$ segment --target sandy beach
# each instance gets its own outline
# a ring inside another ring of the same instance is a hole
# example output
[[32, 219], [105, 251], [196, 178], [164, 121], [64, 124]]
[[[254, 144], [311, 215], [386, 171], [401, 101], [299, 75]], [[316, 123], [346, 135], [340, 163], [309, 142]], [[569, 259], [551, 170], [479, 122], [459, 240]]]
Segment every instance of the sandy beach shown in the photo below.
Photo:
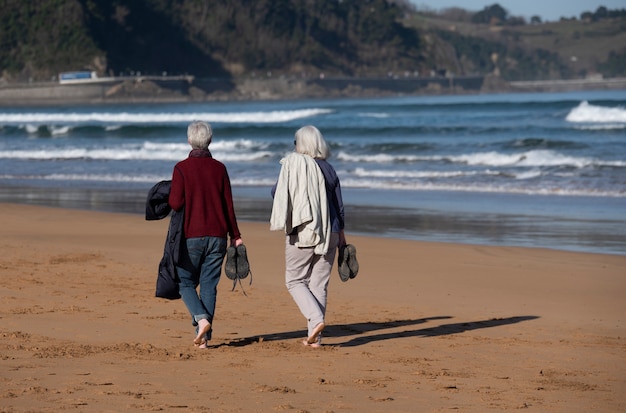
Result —
[[227, 412], [493, 412], [523, 410], [538, 412], [626, 412], [626, 256], [565, 252], [543, 249], [463, 245], [353, 236], [347, 231], [348, 241], [357, 246], [361, 271], [355, 279], [342, 283], [334, 268], [323, 347], [318, 350], [302, 346], [306, 324], [284, 286], [283, 234], [269, 231], [268, 223], [240, 222], [252, 269], [253, 283], [231, 291], [232, 283], [224, 276], [220, 284], [211, 348], [195, 349], [190, 318], [182, 302], [154, 298], [156, 272], [163, 250], [168, 221], [147, 222], [141, 215], [77, 210], [5, 203], [2, 207], [0, 318], [0, 412], [110, 412], [133, 411]]

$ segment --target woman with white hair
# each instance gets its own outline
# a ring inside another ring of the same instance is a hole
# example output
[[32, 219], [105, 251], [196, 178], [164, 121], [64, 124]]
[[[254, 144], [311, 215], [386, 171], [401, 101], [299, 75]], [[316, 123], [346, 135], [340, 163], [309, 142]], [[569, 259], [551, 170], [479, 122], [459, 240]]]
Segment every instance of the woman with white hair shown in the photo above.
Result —
[[295, 151], [291, 153], [281, 160], [281, 169], [277, 183], [271, 191], [274, 198], [270, 223], [270, 230], [284, 230], [286, 234], [285, 261], [286, 267], [285, 278], [286, 286], [291, 295], [307, 322], [308, 335], [302, 344], [313, 347], [320, 347], [322, 335], [325, 325], [328, 283], [338, 247], [343, 247], [346, 243], [344, 232], [344, 210], [340, 182], [335, 170], [327, 160], [330, 155], [330, 150], [323, 136], [317, 128], [311, 125], [300, 128], [295, 134]]
[[238, 246], [243, 244], [234, 211], [231, 186], [226, 167], [220, 162], [214, 159], [208, 148], [213, 136], [211, 127], [207, 122], [194, 121], [187, 127], [188, 142], [192, 149], [186, 159], [177, 163], [173, 171], [171, 189], [168, 201], [173, 210], [180, 211], [184, 209], [184, 234], [187, 253], [185, 259], [180, 259], [176, 266], [180, 295], [192, 317], [192, 324], [196, 327], [195, 346], [205, 349], [211, 337], [212, 326], [216, 304], [217, 287], [221, 274], [222, 263], [227, 250], [227, 236], [230, 235], [231, 245]]

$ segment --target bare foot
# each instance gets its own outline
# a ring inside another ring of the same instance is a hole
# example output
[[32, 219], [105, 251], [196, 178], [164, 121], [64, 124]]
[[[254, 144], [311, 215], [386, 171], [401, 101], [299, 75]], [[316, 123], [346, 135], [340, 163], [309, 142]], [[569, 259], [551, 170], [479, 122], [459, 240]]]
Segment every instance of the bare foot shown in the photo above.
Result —
[[317, 341], [314, 343], [310, 343], [309, 344], [308, 339], [305, 339], [302, 341], [303, 345], [314, 348], [318, 348], [322, 346], [321, 345], [319, 341]]
[[194, 344], [197, 346], [201, 346], [203, 343], [206, 347], [206, 334], [210, 331], [211, 327], [211, 323], [206, 319], [202, 319], [198, 321], [198, 332], [196, 337], [194, 340]]
[[317, 344], [319, 336], [324, 329], [326, 325], [322, 322], [321, 322], [314, 328], [311, 335], [306, 340], [307, 344], [312, 345]]

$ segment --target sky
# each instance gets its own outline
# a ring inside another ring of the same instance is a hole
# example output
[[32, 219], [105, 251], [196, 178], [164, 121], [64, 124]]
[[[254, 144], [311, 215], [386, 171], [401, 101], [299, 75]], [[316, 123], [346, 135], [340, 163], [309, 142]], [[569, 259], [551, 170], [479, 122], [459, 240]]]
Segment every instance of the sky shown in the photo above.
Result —
[[537, 15], [541, 17], [542, 21], [557, 21], [562, 17], [573, 17], [580, 18], [581, 13], [587, 11], [595, 12], [598, 7], [603, 6], [610, 10], [617, 9], [626, 9], [626, 0], [598, 0], [594, 1], [590, 0], [409, 0], [415, 5], [419, 7], [425, 6], [432, 10], [440, 10], [452, 7], [457, 7], [465, 9], [469, 11], [480, 11], [489, 6], [494, 4], [498, 4], [508, 11], [508, 16], [520, 16], [525, 17], [528, 22], [532, 16]]

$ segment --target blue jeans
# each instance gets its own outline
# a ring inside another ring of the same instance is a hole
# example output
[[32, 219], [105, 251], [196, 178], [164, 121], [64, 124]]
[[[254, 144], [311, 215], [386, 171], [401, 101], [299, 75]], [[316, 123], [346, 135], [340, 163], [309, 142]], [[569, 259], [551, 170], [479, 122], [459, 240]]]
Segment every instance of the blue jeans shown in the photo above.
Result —
[[[188, 260], [178, 263], [177, 272], [179, 279], [179, 290], [181, 297], [192, 317], [192, 324], [196, 327], [199, 320], [206, 319], [212, 324], [216, 305], [217, 287], [220, 279], [223, 260], [226, 252], [227, 242], [226, 238], [212, 237], [187, 238]], [[200, 287], [199, 294], [196, 288]]]

